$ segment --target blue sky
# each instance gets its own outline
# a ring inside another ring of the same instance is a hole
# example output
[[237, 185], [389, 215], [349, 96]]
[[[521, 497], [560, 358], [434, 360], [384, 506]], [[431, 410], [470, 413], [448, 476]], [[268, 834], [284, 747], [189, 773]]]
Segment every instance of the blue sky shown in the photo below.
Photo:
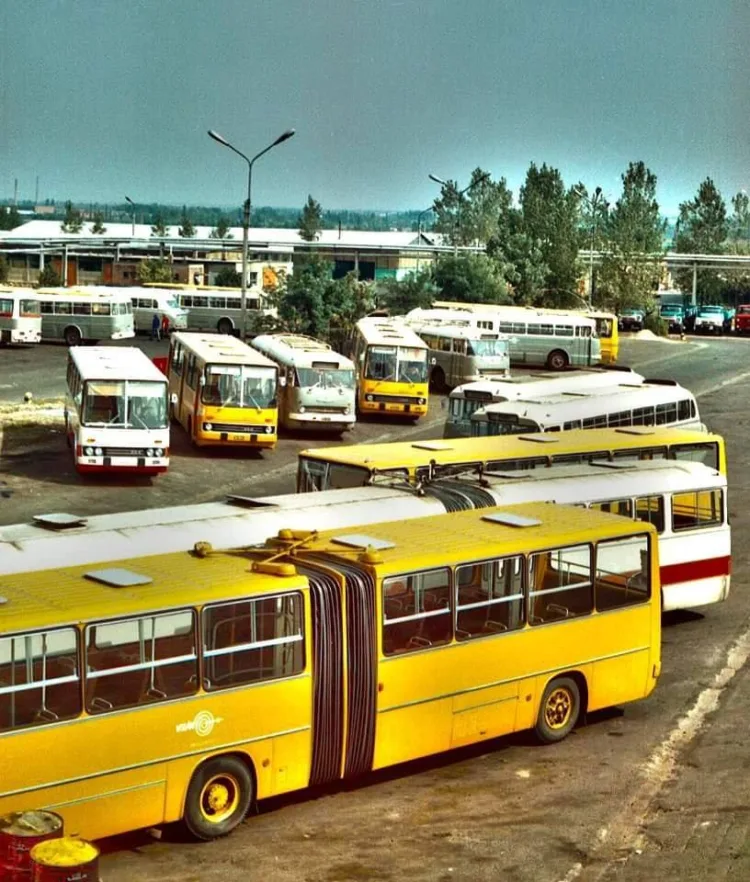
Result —
[[37, 174], [41, 198], [115, 202], [127, 194], [136, 201], [237, 206], [245, 196], [246, 165], [206, 136], [211, 127], [251, 156], [291, 126], [298, 134], [258, 161], [254, 169], [253, 202], [257, 205], [302, 206], [309, 192], [327, 208], [421, 209], [430, 205], [438, 190], [428, 173], [465, 183], [476, 165], [506, 178], [516, 193], [531, 160], [559, 168], [567, 184], [599, 185], [611, 200], [620, 193], [620, 176], [630, 161], [642, 160], [659, 176], [659, 202], [669, 215], [711, 175], [728, 202], [739, 189], [749, 189], [750, 91], [747, 84], [750, 4], [737, 0], [425, 0], [0, 0], [0, 199], [8, 199], [18, 178], [19, 198], [34, 198]]

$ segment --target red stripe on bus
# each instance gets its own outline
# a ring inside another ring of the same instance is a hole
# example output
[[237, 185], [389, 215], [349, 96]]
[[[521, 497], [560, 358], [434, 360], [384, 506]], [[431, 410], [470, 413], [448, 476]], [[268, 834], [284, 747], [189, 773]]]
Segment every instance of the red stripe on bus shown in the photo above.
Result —
[[660, 567], [661, 581], [662, 585], [668, 585], [727, 575], [731, 575], [731, 556], [726, 556], [682, 563]]

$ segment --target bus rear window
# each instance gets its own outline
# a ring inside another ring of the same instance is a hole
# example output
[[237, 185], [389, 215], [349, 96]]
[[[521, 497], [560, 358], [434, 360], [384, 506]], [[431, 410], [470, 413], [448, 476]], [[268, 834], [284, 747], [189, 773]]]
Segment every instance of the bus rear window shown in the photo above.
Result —
[[671, 447], [671, 458], [681, 461], [698, 462], [715, 469], [719, 471], [719, 463], [718, 444], [713, 442], [685, 445], [675, 445]]

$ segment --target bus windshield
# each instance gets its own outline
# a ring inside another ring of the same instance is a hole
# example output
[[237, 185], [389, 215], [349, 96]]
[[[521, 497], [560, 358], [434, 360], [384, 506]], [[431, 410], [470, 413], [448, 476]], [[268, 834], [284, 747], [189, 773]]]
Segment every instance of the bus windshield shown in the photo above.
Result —
[[374, 380], [393, 381], [413, 383], [425, 383], [427, 379], [427, 349], [402, 347], [371, 346], [368, 351], [368, 355], [364, 378]]
[[491, 436], [514, 435], [539, 432], [544, 430], [540, 426], [533, 421], [515, 418], [507, 418], [505, 419], [495, 419], [484, 421], [472, 421], [472, 431], [474, 436]]
[[610, 318], [597, 317], [595, 320], [597, 333], [598, 337], [606, 339], [611, 338], [613, 333], [613, 322]]
[[274, 406], [276, 395], [276, 370], [271, 368], [242, 365], [207, 365], [205, 372], [205, 379], [201, 399], [203, 403], [211, 406], [264, 409]]
[[296, 367], [296, 385], [305, 388], [319, 387], [324, 388], [338, 388], [353, 389], [355, 385], [355, 378], [353, 369], [306, 368]]
[[114, 382], [88, 381], [85, 385], [81, 420], [84, 425], [142, 429], [158, 429], [167, 427], [167, 406], [166, 385], [160, 382], [146, 381], [128, 381]]
[[507, 345], [505, 340], [493, 339], [483, 339], [479, 340], [467, 340], [467, 354], [482, 357], [490, 357], [494, 356], [501, 357], [507, 354]]

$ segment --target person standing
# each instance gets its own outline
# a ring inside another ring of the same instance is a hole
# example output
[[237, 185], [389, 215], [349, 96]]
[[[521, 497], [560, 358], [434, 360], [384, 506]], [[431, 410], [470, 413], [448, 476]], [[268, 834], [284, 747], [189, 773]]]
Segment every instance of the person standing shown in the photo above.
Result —
[[152, 320], [152, 339], [156, 340], [160, 340], [160, 336], [161, 322], [158, 313], [154, 313]]
[[169, 320], [166, 314], [163, 314], [161, 321], [161, 337], [165, 339], [169, 336]]

